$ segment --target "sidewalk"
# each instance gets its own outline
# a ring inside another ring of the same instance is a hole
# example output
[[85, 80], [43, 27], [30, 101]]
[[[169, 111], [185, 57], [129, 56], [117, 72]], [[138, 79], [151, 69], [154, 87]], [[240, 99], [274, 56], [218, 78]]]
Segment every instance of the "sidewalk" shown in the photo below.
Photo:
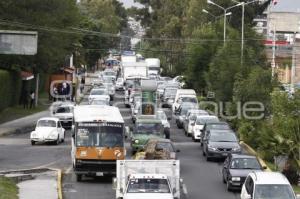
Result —
[[28, 132], [29, 131], [33, 130], [38, 119], [39, 119], [42, 117], [50, 116], [49, 110], [45, 110], [47, 111], [44, 111], [27, 116], [22, 118], [7, 122], [0, 125], [0, 136], [2, 136], [17, 133], [19, 134]]

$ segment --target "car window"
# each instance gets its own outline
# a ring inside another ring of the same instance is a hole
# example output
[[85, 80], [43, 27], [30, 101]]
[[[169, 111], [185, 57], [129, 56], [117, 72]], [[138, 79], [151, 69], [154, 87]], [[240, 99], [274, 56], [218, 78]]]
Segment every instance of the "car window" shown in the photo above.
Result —
[[171, 143], [167, 142], [158, 142], [156, 145], [155, 150], [157, 151], [164, 150], [172, 152], [176, 152], [175, 151]]
[[250, 175], [246, 180], [245, 185], [246, 190], [248, 194], [252, 196], [253, 194], [254, 183], [252, 178], [251, 177]]
[[38, 120], [37, 127], [56, 127], [56, 122], [53, 120], [40, 120], [39, 122]]
[[230, 168], [233, 169], [261, 169], [261, 167], [257, 159], [255, 158], [236, 158], [231, 161], [231, 163]]

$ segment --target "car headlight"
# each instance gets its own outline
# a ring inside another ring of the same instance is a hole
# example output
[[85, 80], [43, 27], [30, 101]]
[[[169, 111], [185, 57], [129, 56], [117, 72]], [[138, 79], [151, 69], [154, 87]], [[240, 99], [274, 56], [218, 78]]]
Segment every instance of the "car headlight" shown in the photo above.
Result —
[[216, 147], [208, 146], [208, 149], [215, 151], [218, 149]]
[[236, 152], [241, 150], [241, 148], [239, 147], [235, 147], [231, 149], [233, 150], [232, 151]]
[[31, 137], [35, 138], [36, 136], [37, 138], [37, 133], [36, 132], [32, 132], [31, 135]]
[[234, 181], [240, 181], [241, 180], [240, 177], [232, 177], [231, 180]]

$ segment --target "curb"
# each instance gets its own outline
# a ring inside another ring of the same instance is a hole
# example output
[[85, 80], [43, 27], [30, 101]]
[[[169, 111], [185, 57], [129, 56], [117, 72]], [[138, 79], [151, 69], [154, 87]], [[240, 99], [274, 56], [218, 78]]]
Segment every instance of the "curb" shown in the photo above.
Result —
[[33, 124], [31, 124], [26, 126], [15, 128], [8, 128], [8, 129], [1, 132], [1, 127], [0, 130], [0, 137], [1, 137], [13, 134], [24, 134], [34, 130], [35, 129], [35, 125]]
[[42, 173], [48, 171], [56, 171], [57, 175], [57, 189], [58, 199], [63, 199], [62, 184], [62, 171], [61, 169], [51, 168], [35, 168], [31, 169], [27, 169], [15, 170], [4, 171], [0, 171], [0, 175], [3, 175], [13, 173], [25, 173], [23, 174], [32, 173]]
[[248, 153], [257, 157], [261, 165], [266, 167], [265, 171], [272, 171], [267, 165], [263, 159], [259, 157], [256, 151], [251, 147], [247, 144], [245, 142], [241, 141], [240, 144]]

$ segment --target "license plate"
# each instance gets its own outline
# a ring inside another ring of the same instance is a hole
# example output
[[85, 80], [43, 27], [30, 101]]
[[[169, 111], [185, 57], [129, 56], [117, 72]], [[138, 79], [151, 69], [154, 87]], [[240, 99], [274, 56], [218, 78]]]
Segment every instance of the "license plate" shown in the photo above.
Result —
[[103, 172], [96, 172], [96, 176], [103, 176]]
[[68, 123], [68, 121], [63, 121], [63, 123]]

